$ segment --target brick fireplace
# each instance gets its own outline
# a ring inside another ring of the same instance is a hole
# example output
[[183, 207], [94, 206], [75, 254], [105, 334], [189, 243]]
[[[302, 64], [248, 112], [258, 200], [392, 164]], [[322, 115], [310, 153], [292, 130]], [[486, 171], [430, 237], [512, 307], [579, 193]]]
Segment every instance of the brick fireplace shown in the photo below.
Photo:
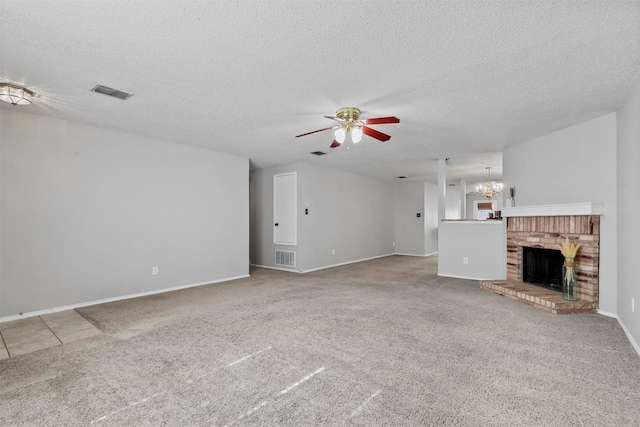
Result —
[[[507, 281], [482, 281], [480, 286], [483, 289], [555, 314], [594, 313], [598, 309], [599, 295], [600, 220], [599, 214], [526, 216], [528, 213], [535, 214], [535, 210], [524, 209], [521, 216], [507, 217]], [[522, 282], [523, 247], [555, 249], [564, 241], [566, 237], [581, 245], [576, 261], [578, 276], [578, 301], [565, 301], [561, 292]]]

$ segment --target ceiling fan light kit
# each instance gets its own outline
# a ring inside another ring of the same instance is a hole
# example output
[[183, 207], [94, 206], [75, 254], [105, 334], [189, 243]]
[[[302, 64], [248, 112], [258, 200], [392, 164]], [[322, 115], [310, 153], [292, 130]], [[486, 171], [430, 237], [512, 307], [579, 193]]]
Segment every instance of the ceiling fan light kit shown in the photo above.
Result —
[[347, 150], [349, 150], [351, 143], [355, 144], [362, 140], [363, 135], [368, 135], [383, 142], [387, 141], [392, 137], [369, 127], [366, 125], [378, 124], [399, 123], [399, 119], [392, 116], [379, 118], [360, 120], [361, 111], [357, 108], [353, 107], [344, 107], [337, 110], [335, 116], [324, 116], [324, 117], [338, 122], [338, 125], [321, 129], [295, 136], [299, 137], [327, 130], [334, 130], [334, 139], [329, 148], [335, 148], [346, 142]]

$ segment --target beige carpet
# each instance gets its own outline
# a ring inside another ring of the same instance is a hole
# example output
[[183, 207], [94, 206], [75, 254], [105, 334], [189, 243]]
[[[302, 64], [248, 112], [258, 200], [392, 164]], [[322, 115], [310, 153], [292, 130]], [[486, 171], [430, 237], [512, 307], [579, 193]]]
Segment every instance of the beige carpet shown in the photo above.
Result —
[[0, 426], [81, 426], [185, 426], [376, 425], [535, 426], [640, 426], [640, 359], [615, 320], [598, 315], [555, 316], [480, 290], [477, 282], [436, 277], [436, 259], [395, 256], [302, 275], [255, 268], [247, 279], [79, 309], [79, 313], [104, 332], [98, 336], [0, 361]]

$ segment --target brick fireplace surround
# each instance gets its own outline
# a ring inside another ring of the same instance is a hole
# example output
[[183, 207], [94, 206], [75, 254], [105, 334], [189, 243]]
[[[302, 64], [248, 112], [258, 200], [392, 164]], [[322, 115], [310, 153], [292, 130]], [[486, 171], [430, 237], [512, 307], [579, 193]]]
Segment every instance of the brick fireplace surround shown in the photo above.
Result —
[[[596, 215], [570, 215], [566, 216], [519, 216], [507, 218], [507, 281], [481, 281], [480, 288], [555, 314], [593, 313], [597, 311], [599, 298], [599, 257], [600, 235], [600, 217]], [[581, 245], [576, 259], [578, 278], [578, 301], [573, 302], [564, 300], [561, 292], [522, 282], [522, 247], [557, 249], [564, 241], [566, 237]]]

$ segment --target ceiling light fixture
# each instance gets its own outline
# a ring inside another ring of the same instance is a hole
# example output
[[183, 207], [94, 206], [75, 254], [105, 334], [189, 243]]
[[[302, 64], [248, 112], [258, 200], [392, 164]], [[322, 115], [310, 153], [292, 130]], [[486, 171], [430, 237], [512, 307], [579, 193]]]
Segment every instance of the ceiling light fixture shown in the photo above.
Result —
[[360, 120], [360, 109], [353, 107], [347, 107], [338, 109], [335, 116], [324, 116], [325, 118], [336, 121], [340, 124], [333, 126], [324, 128], [298, 135], [296, 135], [296, 138], [329, 130], [335, 130], [334, 135], [334, 139], [329, 148], [335, 148], [341, 146], [346, 140], [347, 150], [349, 150], [351, 143], [357, 143], [362, 140], [364, 134], [383, 142], [388, 141], [391, 137], [368, 126], [373, 125], [394, 123], [398, 123], [401, 121], [395, 116], [382, 117]]
[[11, 104], [15, 106], [18, 105], [27, 105], [32, 103], [32, 99], [35, 95], [33, 92], [23, 87], [8, 83], [4, 82], [0, 82], [0, 100]]
[[339, 109], [336, 114], [337, 117], [343, 120], [340, 126], [336, 129], [334, 134], [336, 143], [342, 144], [347, 140], [347, 149], [350, 149], [350, 142], [357, 143], [362, 140], [363, 130], [362, 131], [363, 122], [359, 120], [360, 110], [352, 107], [348, 107]]
[[490, 167], [486, 167], [488, 174], [488, 181], [487, 186], [478, 186], [476, 189], [476, 194], [483, 195], [488, 198], [492, 198], [494, 196], [501, 194], [503, 190], [503, 183], [498, 184], [498, 183], [491, 184], [491, 177], [490, 172], [492, 168]]

